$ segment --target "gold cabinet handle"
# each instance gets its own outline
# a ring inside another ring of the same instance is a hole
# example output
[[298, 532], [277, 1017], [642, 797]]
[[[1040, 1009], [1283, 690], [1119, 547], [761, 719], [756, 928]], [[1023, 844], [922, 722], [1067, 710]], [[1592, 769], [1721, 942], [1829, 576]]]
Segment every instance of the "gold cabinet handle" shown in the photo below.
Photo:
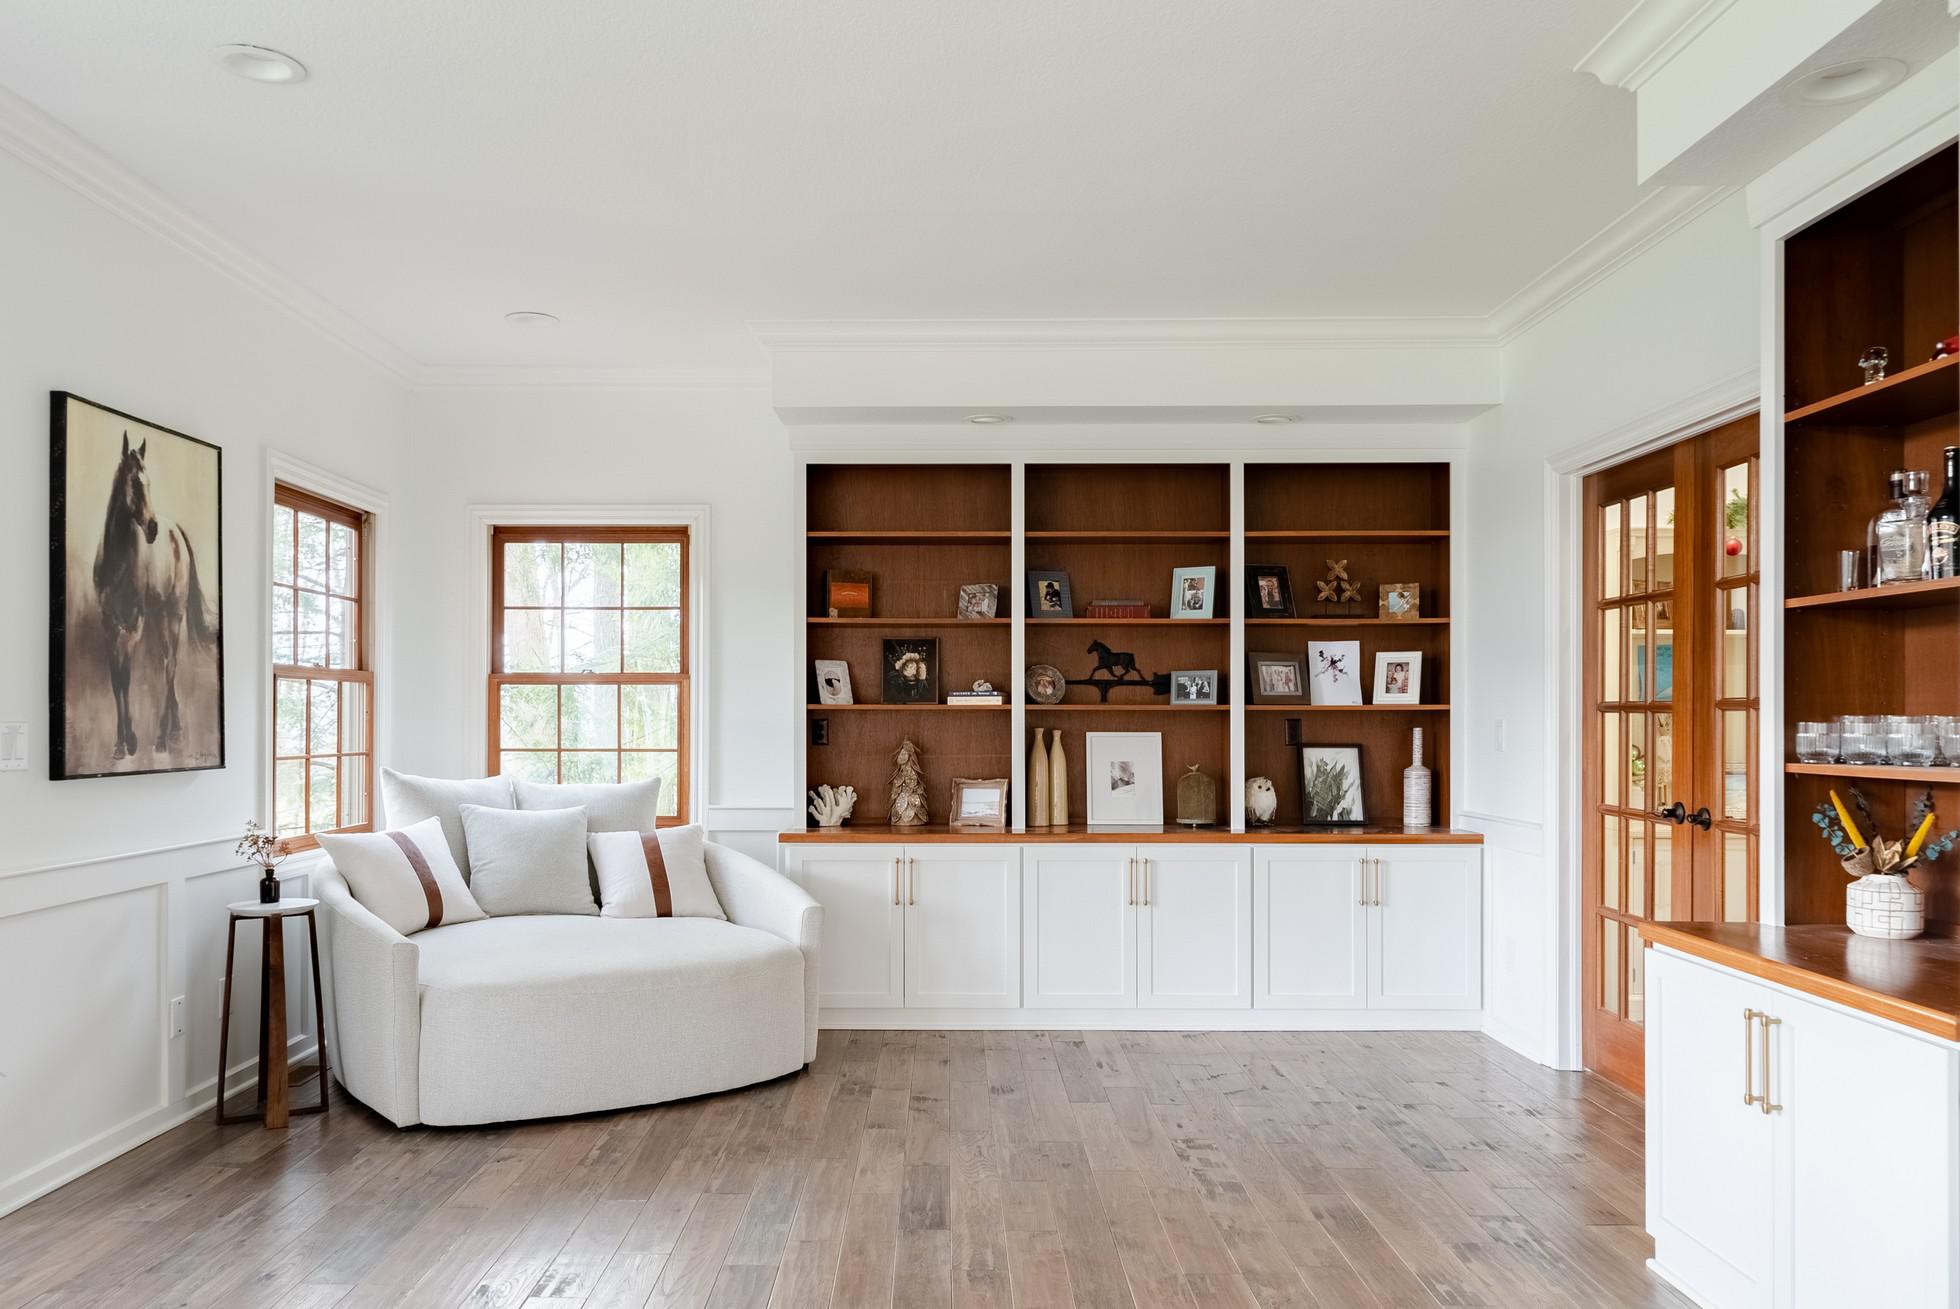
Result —
[[1141, 874], [1142, 895], [1141, 902], [1146, 907], [1151, 904], [1151, 862], [1146, 856], [1139, 859]]
[[909, 905], [916, 906], [916, 858], [908, 857], [906, 861], [907, 867], [907, 901]]
[[1384, 903], [1382, 898], [1385, 888], [1385, 879], [1382, 865], [1382, 861], [1378, 856], [1372, 859], [1374, 866], [1374, 897], [1371, 903], [1376, 907], [1380, 907]]
[[1760, 1046], [1762, 1070], [1762, 1092], [1756, 1101], [1764, 1115], [1782, 1111], [1783, 1106], [1771, 1102], [1771, 1060], [1770, 1027], [1781, 1024], [1781, 1020], [1763, 1012], [1757, 1015], [1760, 1022]]
[[901, 890], [900, 886], [901, 868], [901, 861], [900, 857], [894, 857], [893, 862], [892, 903], [895, 907], [901, 905]]
[[1743, 1059], [1744, 1067], [1744, 1087], [1743, 1104], [1747, 1107], [1758, 1103], [1758, 1098], [1754, 1090], [1754, 1058], [1751, 1040], [1755, 1020], [1762, 1015], [1752, 1008], [1745, 1008], [1743, 1013], [1744, 1029]]
[[1363, 907], [1367, 907], [1370, 903], [1370, 894], [1368, 877], [1370, 860], [1364, 856], [1357, 861], [1360, 896], [1358, 904]]
[[1136, 905], [1136, 860], [1133, 856], [1126, 859], [1126, 904], [1132, 906]]

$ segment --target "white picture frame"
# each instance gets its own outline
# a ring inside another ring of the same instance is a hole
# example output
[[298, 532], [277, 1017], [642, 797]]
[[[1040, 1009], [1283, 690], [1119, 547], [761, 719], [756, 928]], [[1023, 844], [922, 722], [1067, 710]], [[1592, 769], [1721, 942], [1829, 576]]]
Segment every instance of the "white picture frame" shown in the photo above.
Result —
[[1162, 733], [1153, 732], [1085, 732], [1085, 776], [1087, 800], [1087, 822], [1092, 826], [1123, 827], [1162, 826], [1163, 818]]
[[1359, 706], [1363, 704], [1360, 644], [1358, 640], [1340, 641], [1309, 641], [1307, 662], [1309, 704], [1317, 706]]
[[854, 701], [850, 670], [847, 661], [830, 659], [817, 659], [812, 661], [818, 703], [825, 705], [852, 705]]
[[1212, 565], [1175, 568], [1173, 572], [1169, 610], [1170, 618], [1187, 620], [1210, 619], [1214, 616], [1217, 567]]
[[1416, 705], [1421, 703], [1423, 653], [1419, 651], [1378, 651], [1375, 656], [1372, 703], [1379, 705]]

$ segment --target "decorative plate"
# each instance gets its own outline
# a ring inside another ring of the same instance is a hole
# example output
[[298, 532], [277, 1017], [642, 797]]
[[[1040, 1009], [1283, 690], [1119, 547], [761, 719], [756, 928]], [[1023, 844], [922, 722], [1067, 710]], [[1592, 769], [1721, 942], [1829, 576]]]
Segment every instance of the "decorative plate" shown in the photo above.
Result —
[[1060, 703], [1066, 694], [1066, 679], [1060, 670], [1048, 664], [1032, 664], [1026, 669], [1026, 687], [1029, 698], [1036, 704], [1050, 705]]

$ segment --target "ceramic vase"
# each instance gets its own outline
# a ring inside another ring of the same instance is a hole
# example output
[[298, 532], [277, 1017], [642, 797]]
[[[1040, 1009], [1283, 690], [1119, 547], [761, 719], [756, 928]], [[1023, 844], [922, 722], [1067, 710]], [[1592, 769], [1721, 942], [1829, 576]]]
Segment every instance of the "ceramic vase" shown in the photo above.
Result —
[[1064, 826], [1069, 822], [1069, 784], [1068, 761], [1063, 742], [1062, 730], [1058, 728], [1053, 731], [1051, 756], [1048, 774], [1051, 797], [1049, 808], [1049, 820], [1053, 825]]
[[1431, 773], [1423, 764], [1423, 729], [1417, 727], [1413, 730], [1412, 763], [1403, 773], [1403, 825], [1410, 828], [1427, 828], [1432, 822]]
[[1045, 827], [1051, 824], [1050, 758], [1044, 742], [1044, 729], [1034, 728], [1033, 733], [1033, 744], [1030, 756], [1027, 789], [1028, 803], [1027, 824], [1031, 827]]
[[1925, 928], [1924, 893], [1900, 874], [1868, 874], [1851, 883], [1846, 890], [1846, 924], [1856, 935], [1884, 939], [1907, 939], [1920, 935]]

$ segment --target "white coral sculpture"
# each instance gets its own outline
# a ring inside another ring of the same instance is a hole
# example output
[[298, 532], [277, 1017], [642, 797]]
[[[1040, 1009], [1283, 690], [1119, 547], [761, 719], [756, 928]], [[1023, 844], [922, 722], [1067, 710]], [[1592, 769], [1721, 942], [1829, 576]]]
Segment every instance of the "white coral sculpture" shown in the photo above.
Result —
[[833, 787], [825, 784], [808, 793], [810, 801], [809, 812], [822, 827], [839, 827], [851, 815], [858, 794], [852, 786]]

